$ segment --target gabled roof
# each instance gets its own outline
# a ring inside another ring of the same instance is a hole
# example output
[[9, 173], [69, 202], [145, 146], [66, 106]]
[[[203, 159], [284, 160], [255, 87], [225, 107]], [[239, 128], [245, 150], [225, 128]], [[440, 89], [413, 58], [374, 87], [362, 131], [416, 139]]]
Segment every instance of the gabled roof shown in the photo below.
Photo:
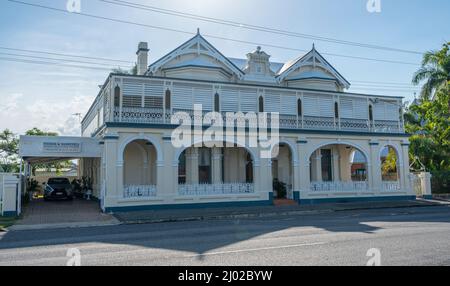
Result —
[[[194, 53], [207, 55], [215, 59], [222, 64], [227, 68], [239, 78], [241, 78], [244, 76], [244, 72], [238, 67], [228, 58], [226, 57], [211, 44], [198, 32], [195, 36], [184, 43], [166, 55], [149, 66], [147, 73], [154, 73], [160, 69], [178, 56], [190, 54]], [[208, 67], [217, 67], [216, 65], [211, 63], [207, 63], [201, 60], [197, 62], [194, 59], [194, 63], [190, 62], [190, 65], [194, 65]], [[169, 65], [170, 68], [173, 68], [177, 66]]]
[[[324, 69], [328, 72], [344, 87], [348, 89], [350, 87], [350, 83], [330, 64], [328, 62], [313, 46], [312, 50], [305, 55], [295, 60], [291, 61], [287, 63], [282, 67], [278, 73], [277, 78], [279, 82], [284, 80], [294, 71], [299, 68], [303, 66], [308, 66], [312, 65], [315, 66], [319, 66]], [[317, 78], [323, 76], [315, 75], [311, 75], [309, 78]], [[303, 74], [302, 79], [308, 78]]]

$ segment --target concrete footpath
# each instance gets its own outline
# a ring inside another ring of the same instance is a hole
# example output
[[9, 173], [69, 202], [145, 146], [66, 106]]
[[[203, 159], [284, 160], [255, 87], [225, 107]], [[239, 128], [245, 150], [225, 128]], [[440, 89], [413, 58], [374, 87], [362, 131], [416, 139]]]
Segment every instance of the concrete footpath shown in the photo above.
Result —
[[309, 205], [279, 206], [242, 207], [198, 209], [163, 210], [126, 212], [113, 214], [118, 220], [125, 224], [135, 224], [158, 223], [169, 222], [192, 221], [222, 219], [239, 219], [265, 217], [270, 217], [288, 215], [302, 215], [328, 213], [343, 211], [358, 210], [396, 208], [425, 207], [439, 206], [445, 203], [432, 200], [419, 200], [413, 201], [395, 201], [352, 203], [327, 204]]

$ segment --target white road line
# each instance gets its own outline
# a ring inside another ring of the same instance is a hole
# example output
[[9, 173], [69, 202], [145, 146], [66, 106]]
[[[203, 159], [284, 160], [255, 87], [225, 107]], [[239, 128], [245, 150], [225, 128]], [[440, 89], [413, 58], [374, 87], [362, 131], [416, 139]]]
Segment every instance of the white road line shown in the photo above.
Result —
[[195, 257], [208, 256], [226, 254], [249, 252], [259, 251], [270, 250], [282, 249], [299, 247], [312, 246], [328, 244], [325, 242], [318, 242], [316, 243], [299, 244], [291, 245], [279, 246], [269, 247], [257, 248], [249, 249], [233, 250], [227, 251], [213, 252], [209, 252], [202, 254], [191, 255], [183, 256], [190, 258]]

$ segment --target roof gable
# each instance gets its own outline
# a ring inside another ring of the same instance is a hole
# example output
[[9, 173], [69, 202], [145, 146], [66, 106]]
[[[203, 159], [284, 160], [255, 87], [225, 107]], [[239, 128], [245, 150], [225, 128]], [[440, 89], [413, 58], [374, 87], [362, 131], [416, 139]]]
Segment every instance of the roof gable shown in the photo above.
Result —
[[324, 73], [324, 71], [330, 75], [325, 78], [334, 79], [343, 87], [348, 89], [350, 87], [350, 83], [332, 66], [328, 62], [314, 47], [310, 52], [303, 56], [297, 59], [287, 63], [282, 67], [278, 73], [277, 79], [280, 82], [284, 81], [291, 74], [297, 70], [303, 67], [309, 66], [315, 68], [317, 67], [319, 71], [314, 71], [310, 72], [310, 75], [303, 74], [298, 77], [301, 78], [318, 77], [316, 76], [312, 76], [311, 74]]
[[[166, 68], [173, 68], [189, 66], [193, 65], [206, 68], [215, 68], [222, 67], [225, 71], [235, 75], [240, 79], [244, 76], [244, 72], [234, 64], [231, 60], [226, 57], [212, 45], [199, 33], [198, 34], [180, 46], [151, 65], [146, 74], [154, 74], [157, 72]], [[188, 59], [174, 63], [175, 61], [186, 55]]]

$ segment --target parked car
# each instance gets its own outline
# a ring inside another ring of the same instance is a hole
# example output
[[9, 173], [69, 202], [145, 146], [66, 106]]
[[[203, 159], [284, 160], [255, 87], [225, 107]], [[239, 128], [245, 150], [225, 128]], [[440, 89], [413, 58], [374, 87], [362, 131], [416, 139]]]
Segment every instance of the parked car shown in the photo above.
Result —
[[72, 186], [68, 178], [50, 178], [46, 184], [45, 183], [44, 194], [44, 200], [72, 200], [73, 198], [73, 191]]

